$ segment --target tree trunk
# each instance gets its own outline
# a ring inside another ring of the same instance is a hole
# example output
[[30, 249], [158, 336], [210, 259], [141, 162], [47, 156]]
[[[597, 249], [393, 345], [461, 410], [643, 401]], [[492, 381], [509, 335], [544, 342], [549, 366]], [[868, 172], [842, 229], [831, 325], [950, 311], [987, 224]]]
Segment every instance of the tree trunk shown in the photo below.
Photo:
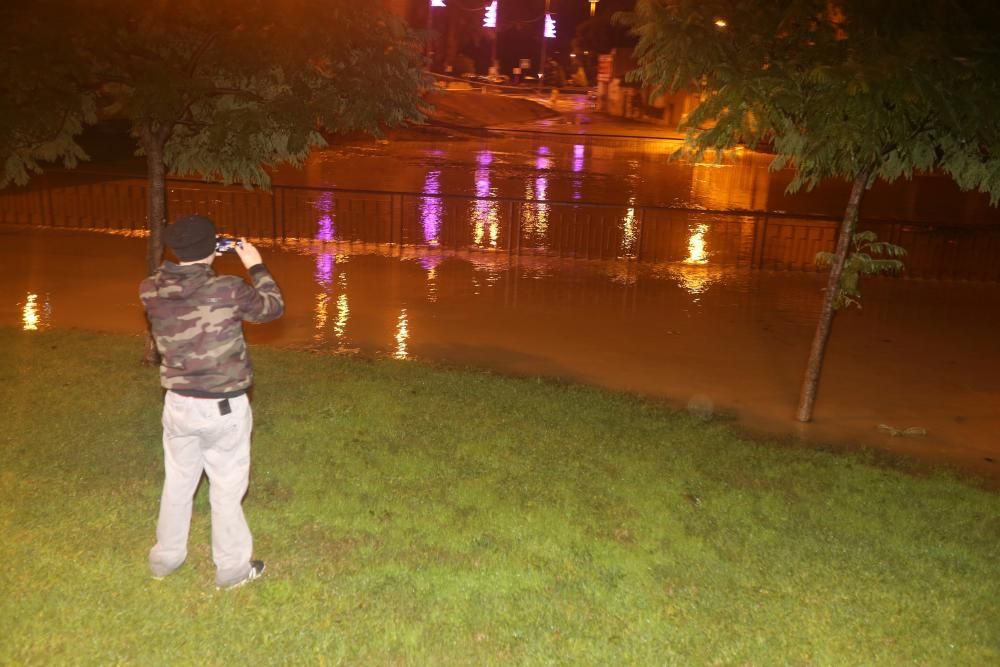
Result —
[[801, 422], [807, 422], [811, 420], [827, 344], [829, 338], [836, 309], [834, 303], [845, 261], [850, 247], [857, 221], [862, 197], [869, 184], [870, 174], [866, 171], [855, 177], [836, 245], [835, 258], [830, 270], [821, 313], [813, 339], [800, 395], [796, 418]]
[[[140, 139], [147, 158], [148, 190], [149, 196], [147, 222], [149, 233], [147, 244], [147, 275], [152, 275], [159, 268], [163, 254], [163, 230], [165, 225], [167, 212], [166, 168], [163, 157], [166, 140], [164, 133], [148, 126], [140, 129]], [[142, 361], [143, 365], [156, 366], [160, 364], [160, 358], [151, 331], [147, 331], [145, 349]]]
[[148, 190], [149, 194], [147, 223], [149, 231], [147, 246], [147, 274], [152, 275], [158, 268], [162, 260], [163, 250], [163, 229], [165, 225], [167, 212], [166, 183], [166, 168], [163, 161], [163, 142], [154, 137], [144, 148], [147, 158]]

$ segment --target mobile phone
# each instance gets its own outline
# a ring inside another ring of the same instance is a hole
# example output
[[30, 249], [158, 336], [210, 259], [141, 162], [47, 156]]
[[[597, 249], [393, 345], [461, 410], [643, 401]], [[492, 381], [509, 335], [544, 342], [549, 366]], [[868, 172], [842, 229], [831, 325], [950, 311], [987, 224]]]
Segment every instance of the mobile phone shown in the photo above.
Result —
[[242, 248], [243, 242], [240, 240], [218, 236], [216, 240], [216, 247], [215, 251], [218, 253], [222, 253], [235, 252], [236, 248], [238, 247]]

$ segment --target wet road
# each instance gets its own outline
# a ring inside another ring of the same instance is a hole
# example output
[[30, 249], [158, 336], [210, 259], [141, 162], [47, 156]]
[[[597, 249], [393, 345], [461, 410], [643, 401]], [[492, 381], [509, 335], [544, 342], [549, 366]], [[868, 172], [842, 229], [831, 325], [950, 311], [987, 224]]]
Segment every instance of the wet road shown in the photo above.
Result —
[[[958, 466], [1000, 484], [1000, 356], [995, 333], [1000, 327], [1000, 285], [888, 280], [871, 280], [864, 287], [864, 311], [845, 311], [836, 321], [813, 424], [797, 425], [793, 412], [821, 295], [822, 275], [739, 270], [694, 263], [652, 264], [529, 258], [481, 252], [455, 256], [412, 250], [359, 255], [335, 244], [308, 243], [263, 251], [286, 296], [289, 308], [282, 321], [249, 328], [250, 342], [473, 366], [521, 376], [543, 376], [637, 393], [695, 412], [730, 418], [754, 431], [854, 447], [862, 445]], [[135, 288], [143, 275], [144, 239], [94, 233], [0, 227], [0, 325], [23, 328], [72, 327], [123, 333], [141, 332], [144, 323]], [[892, 437], [877, 430], [878, 425], [927, 428], [926, 437]], [[242, 273], [236, 259], [225, 256], [216, 265], [220, 272]]]

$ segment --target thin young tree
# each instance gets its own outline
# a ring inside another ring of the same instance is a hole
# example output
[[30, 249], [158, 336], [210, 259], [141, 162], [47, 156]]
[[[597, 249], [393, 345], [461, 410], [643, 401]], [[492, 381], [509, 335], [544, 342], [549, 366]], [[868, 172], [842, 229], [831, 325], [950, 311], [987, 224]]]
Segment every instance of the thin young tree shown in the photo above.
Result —
[[872, 236], [857, 237], [855, 231], [863, 196], [877, 178], [890, 182], [920, 172], [943, 172], [963, 188], [988, 192], [994, 205], [1000, 197], [1000, 61], [1000, 4], [991, 1], [931, 0], [924, 2], [843, 0], [638, 0], [634, 13], [622, 17], [638, 37], [636, 78], [660, 91], [698, 90], [703, 100], [686, 121], [687, 147], [697, 157], [743, 144], [753, 148], [765, 145], [775, 154], [771, 169], [794, 168], [790, 191], [836, 177], [853, 183], [833, 251], [817, 258], [831, 267], [795, 416], [802, 422], [811, 420], [825, 352], [837, 307], [857, 300], [857, 269], [874, 269], [863, 261], [849, 262], [851, 246], [872, 250], [892, 250], [887, 244], [873, 244]]

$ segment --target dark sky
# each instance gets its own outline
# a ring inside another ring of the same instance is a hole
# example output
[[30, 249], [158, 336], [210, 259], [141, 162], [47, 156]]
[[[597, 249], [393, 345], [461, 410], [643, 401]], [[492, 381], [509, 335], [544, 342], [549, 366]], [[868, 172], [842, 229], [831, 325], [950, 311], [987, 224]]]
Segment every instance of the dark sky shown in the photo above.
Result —
[[[534, 56], [534, 48], [527, 48], [528, 36], [541, 32], [540, 20], [545, 8], [545, 0], [499, 0], [498, 12], [502, 29], [501, 44], [507, 43], [509, 47], [517, 49], [519, 45], [523, 45], [520, 50], [525, 50], [524, 56]], [[590, 19], [590, 4], [588, 0], [549, 0], [550, 12], [554, 15], [557, 25], [557, 39], [550, 42], [550, 51], [568, 54], [577, 24]], [[599, 0], [596, 6], [597, 16], [607, 16], [619, 11], [633, 9], [636, 0]], [[483, 5], [488, 4], [489, 0], [481, 0]], [[502, 52], [510, 49], [501, 48]], [[508, 57], [513, 54], [505, 53]]]
[[[496, 42], [497, 55], [503, 71], [507, 73], [523, 59], [531, 60], [531, 69], [536, 68], [540, 59], [541, 37], [546, 0], [498, 0], [498, 11], [500, 26]], [[485, 71], [491, 60], [492, 39], [484, 36], [480, 29], [484, 8], [491, 0], [446, 0], [452, 13], [435, 10], [435, 29], [441, 41], [438, 47], [444, 54], [445, 24], [440, 18], [462, 16], [465, 27], [459, 29], [460, 51], [474, 59], [477, 70]], [[570, 67], [570, 55], [577, 26], [590, 19], [590, 0], [549, 0], [549, 11], [554, 15], [557, 25], [557, 37], [553, 40], [546, 40], [546, 57], [558, 59], [565, 67]], [[635, 0], [599, 0], [596, 6], [597, 17], [607, 26], [613, 13], [634, 9]], [[418, 27], [422, 27], [427, 15], [424, 9], [417, 20]], [[587, 57], [596, 62], [596, 51]]]
[[[577, 24], [589, 18], [590, 5], [588, 0], [550, 0], [550, 10], [556, 17], [560, 42], [564, 36], [571, 39]], [[544, 10], [546, 0], [499, 0], [498, 10], [502, 24], [511, 21], [528, 21], [540, 17]], [[635, 5], [635, 0], [599, 0], [596, 6], [598, 15], [611, 14], [617, 11], [630, 9]], [[483, 0], [483, 4], [488, 4], [489, 0]]]

